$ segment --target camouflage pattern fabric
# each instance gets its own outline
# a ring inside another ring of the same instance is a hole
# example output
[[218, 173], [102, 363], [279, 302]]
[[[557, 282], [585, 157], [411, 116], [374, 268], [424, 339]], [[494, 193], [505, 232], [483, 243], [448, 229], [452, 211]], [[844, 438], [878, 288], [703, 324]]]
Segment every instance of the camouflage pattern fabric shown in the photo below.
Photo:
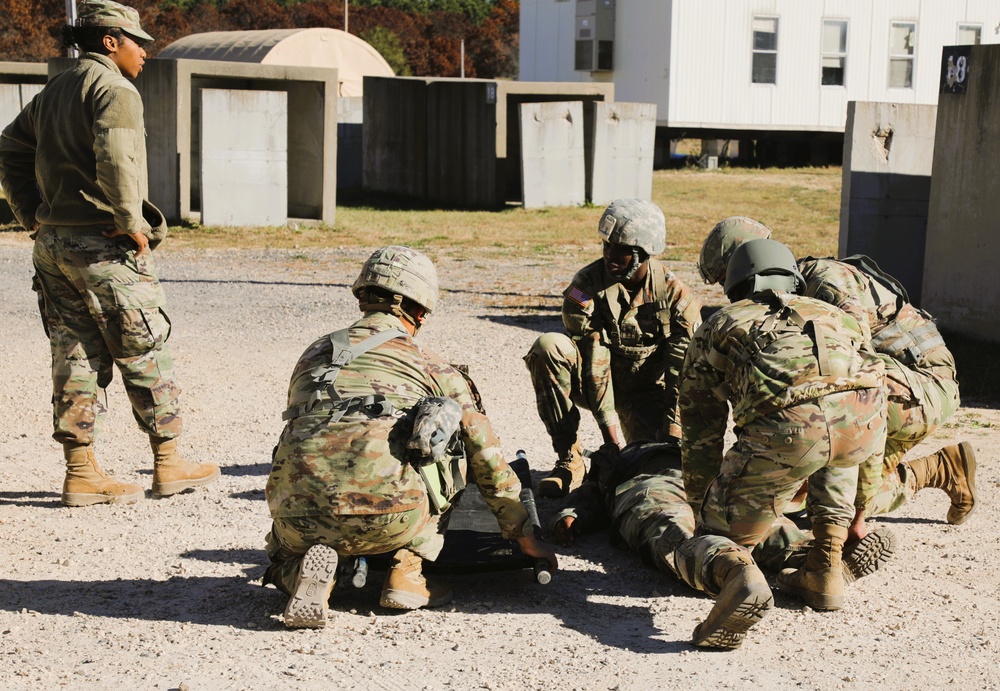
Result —
[[575, 441], [580, 417], [579, 406], [591, 411], [602, 428], [620, 423], [625, 439], [660, 439], [666, 436], [679, 437], [680, 429], [676, 404], [678, 375], [690, 339], [700, 322], [700, 302], [664, 265], [651, 257], [645, 285], [631, 298], [619, 281], [607, 272], [601, 259], [580, 270], [564, 294], [562, 314], [569, 337], [548, 333], [538, 339], [524, 358], [532, 378], [538, 410], [558, 452], [563, 444], [567, 449]]
[[772, 231], [768, 227], [748, 217], [734, 216], [719, 222], [708, 235], [701, 248], [698, 265], [699, 273], [707, 284], [722, 283], [722, 278], [732, 254], [736, 247], [745, 242], [757, 239], [770, 239]]
[[[766, 291], [723, 308], [703, 324], [694, 337], [685, 362], [680, 393], [684, 482], [693, 508], [698, 512], [699, 531], [723, 535], [748, 548], [758, 544], [806, 477], [810, 477], [809, 504], [814, 521], [849, 525], [855, 507], [871, 502], [880, 482], [882, 458], [885, 443], [884, 368], [881, 361], [860, 352], [864, 345], [862, 329], [852, 317], [824, 303], [802, 296]], [[737, 443], [723, 456], [723, 445], [730, 403], [737, 432]]]
[[78, 4], [76, 26], [85, 27], [118, 27], [123, 29], [130, 35], [143, 40], [152, 42], [154, 38], [141, 29], [139, 13], [135, 9], [110, 0], [83, 0]]
[[[888, 402], [888, 429], [883, 471], [884, 482], [871, 508], [872, 516], [897, 509], [911, 498], [914, 490], [902, 481], [897, 469], [906, 452], [928, 436], [956, 412], [960, 404], [960, 399], [955, 362], [952, 354], [944, 344], [934, 346], [917, 361], [904, 359], [886, 350], [886, 345], [876, 338], [875, 344], [886, 370], [885, 384]], [[927, 329], [931, 319], [859, 269], [838, 260], [809, 258], [799, 260], [798, 265], [807, 282], [806, 294], [836, 306], [855, 317], [873, 339], [894, 324], [906, 333]]]
[[36, 272], [34, 283], [45, 329], [50, 341], [52, 356], [54, 438], [59, 442], [92, 443], [106, 411], [106, 388], [112, 379], [114, 364], [119, 368], [138, 425], [147, 434], [162, 438], [174, 438], [182, 432], [178, 398], [180, 393], [167, 343], [171, 325], [164, 310], [165, 298], [157, 277], [152, 253], [137, 255], [129, 238], [107, 238], [90, 228], [41, 226], [35, 241], [33, 259]]
[[[340, 549], [371, 550], [364, 553], [381, 553], [404, 546], [430, 560], [436, 557], [442, 545], [438, 527], [431, 519], [416, 518], [429, 511], [425, 488], [417, 470], [407, 460], [411, 432], [405, 412], [424, 397], [448, 397], [461, 407], [460, 435], [467, 463], [460, 468], [463, 478], [469, 469], [506, 538], [520, 538], [528, 515], [519, 499], [520, 482], [505, 461], [498, 440], [485, 415], [480, 412], [461, 372], [410, 338], [395, 338], [361, 355], [343, 368], [332, 386], [323, 378], [330, 367], [332, 347], [328, 336], [315, 341], [300, 358], [292, 374], [287, 404], [290, 409], [311, 401], [321, 404], [333, 395], [341, 399], [381, 394], [388, 399], [396, 413], [372, 418], [360, 411], [332, 422], [329, 407], [321, 405], [287, 423], [275, 449], [272, 469], [266, 485], [266, 496], [274, 524], [275, 558], [299, 560], [309, 546], [300, 536]], [[399, 318], [383, 312], [370, 312], [348, 329], [351, 345], [383, 330], [403, 328]], [[399, 546], [403, 537], [375, 545], [371, 544], [368, 517], [399, 516], [400, 525], [410, 523], [409, 530], [398, 533], [411, 541]], [[301, 519], [288, 534], [289, 519]]]
[[634, 198], [622, 198], [612, 202], [603, 213], [598, 225], [598, 232], [603, 242], [640, 248], [648, 254], [654, 256], [660, 254], [665, 248], [665, 220], [662, 210], [655, 204], [649, 200]]

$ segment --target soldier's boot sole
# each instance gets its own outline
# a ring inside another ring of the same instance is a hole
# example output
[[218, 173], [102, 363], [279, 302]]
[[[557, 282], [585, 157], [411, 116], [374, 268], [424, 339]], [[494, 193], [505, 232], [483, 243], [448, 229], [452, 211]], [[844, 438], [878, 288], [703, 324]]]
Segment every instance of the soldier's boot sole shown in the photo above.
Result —
[[[119, 493], [69, 492], [63, 492], [61, 496], [61, 503], [68, 507], [80, 507], [101, 504], [115, 504], [119, 503], [128, 504], [135, 503], [146, 496], [144, 490], [136, 485], [133, 490], [125, 490]], [[130, 485], [123, 485], [124, 488]]]
[[891, 560], [896, 548], [896, 541], [895, 534], [887, 528], [880, 527], [871, 531], [861, 540], [851, 545], [845, 546], [842, 558], [842, 568], [845, 582], [850, 583], [858, 579], [872, 574], [884, 566]]
[[553, 473], [539, 481], [538, 486], [538, 491], [540, 496], [548, 498], [561, 498], [567, 496], [569, 489], [569, 472], [565, 471], [566, 479], [555, 475], [558, 471], [553, 471]]
[[958, 445], [963, 470], [971, 498], [971, 506], [965, 513], [958, 507], [953, 506], [948, 509], [947, 520], [949, 524], [960, 525], [964, 523], [971, 517], [978, 507], [978, 501], [975, 480], [976, 466], [976, 458], [972, 446], [965, 441]]
[[744, 570], [726, 582], [706, 620], [696, 627], [692, 636], [692, 642], [695, 646], [723, 649], [736, 649], [742, 645], [747, 631], [764, 618], [773, 605], [773, 596], [767, 582], [756, 568]]
[[[804, 569], [785, 569], [778, 575], [778, 581], [782, 591], [796, 596], [816, 611], [836, 611], [843, 607], [844, 596], [842, 588], [843, 580], [843, 567], [839, 565], [835, 568], [828, 568], [815, 572]], [[834, 587], [833, 582], [839, 578], [842, 586]]]
[[173, 495], [189, 489], [209, 484], [215, 481], [221, 476], [221, 471], [217, 466], [210, 473], [202, 477], [194, 478], [188, 478], [166, 482], [160, 482], [154, 481], [152, 487], [152, 494], [157, 497], [164, 497]]
[[335, 550], [327, 545], [318, 544], [310, 547], [303, 558], [295, 588], [284, 611], [284, 623], [287, 628], [324, 628], [327, 624], [329, 608], [328, 601], [335, 584], [338, 560], [338, 556]]

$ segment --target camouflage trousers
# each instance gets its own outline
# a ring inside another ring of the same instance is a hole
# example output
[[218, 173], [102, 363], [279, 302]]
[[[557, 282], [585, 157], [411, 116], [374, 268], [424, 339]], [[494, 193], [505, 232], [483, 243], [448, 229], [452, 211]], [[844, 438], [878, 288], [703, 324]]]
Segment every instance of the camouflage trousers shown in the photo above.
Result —
[[[865, 505], [872, 500], [880, 482], [886, 430], [885, 396], [882, 389], [863, 389], [836, 393], [780, 410], [754, 420], [737, 430], [737, 442], [726, 454], [718, 474], [708, 487], [698, 516], [698, 533], [724, 536], [750, 549], [762, 541], [804, 481], [809, 480], [807, 508], [813, 524], [850, 525], [855, 513], [855, 505]], [[865, 467], [864, 479], [859, 483], [859, 466]]]
[[[908, 474], [898, 467], [907, 451], [927, 437], [956, 412], [960, 404], [959, 390], [954, 368], [949, 364], [918, 368], [909, 368], [886, 355], [881, 355], [887, 370], [886, 385], [888, 396], [887, 440], [883, 466], [883, 482], [876, 498], [869, 507], [869, 515], [878, 515], [893, 512], [911, 499], [915, 491], [912, 473]], [[906, 482], [907, 474], [911, 480]]]
[[129, 238], [107, 238], [91, 228], [42, 226], [36, 237], [33, 254], [35, 273], [32, 285], [37, 292], [43, 324], [50, 341], [52, 359], [54, 439], [59, 442], [92, 443], [107, 411], [106, 388], [112, 380], [114, 364], [119, 368], [137, 423], [145, 433], [163, 438], [177, 437], [182, 428], [178, 399], [180, 392], [167, 344], [171, 325], [164, 311], [165, 298], [156, 273], [152, 254], [135, 255]]
[[[692, 587], [713, 596], [718, 594], [711, 578], [712, 565], [719, 554], [744, 548], [721, 536], [695, 536], [695, 517], [684, 489], [680, 470], [654, 475], [640, 475], [617, 487], [611, 513], [613, 537], [639, 555], [646, 564], [673, 575]], [[799, 529], [787, 518], [781, 516], [776, 519], [762, 541], [753, 548], [752, 556], [761, 567], [774, 571], [787, 567], [797, 568], [803, 562], [811, 541], [811, 535]]]
[[366, 556], [389, 553], [405, 548], [430, 561], [436, 559], [443, 546], [449, 514], [431, 515], [428, 503], [408, 511], [384, 514], [333, 514], [305, 517], [275, 517], [266, 541], [266, 551], [270, 564], [264, 575], [263, 584], [272, 583], [286, 594], [291, 594], [305, 554], [312, 545], [321, 544], [331, 546], [340, 556]]
[[[563, 334], [547, 332], [537, 339], [524, 359], [532, 380], [538, 411], [557, 453], [570, 447], [576, 442], [580, 419], [580, 407], [595, 412], [597, 402], [588, 400], [580, 354], [572, 340]], [[614, 357], [607, 365], [612, 383], [617, 419], [626, 442], [642, 439], [662, 439], [665, 432], [663, 428], [666, 403], [662, 372], [658, 378], [619, 364]], [[608, 424], [615, 424], [616, 420], [607, 420]]]

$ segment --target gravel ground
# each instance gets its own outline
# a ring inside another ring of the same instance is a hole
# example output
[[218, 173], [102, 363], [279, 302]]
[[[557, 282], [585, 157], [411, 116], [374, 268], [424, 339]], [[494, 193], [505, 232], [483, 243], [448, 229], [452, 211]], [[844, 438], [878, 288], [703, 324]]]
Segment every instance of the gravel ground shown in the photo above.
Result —
[[[819, 614], [778, 593], [776, 607], [736, 652], [697, 651], [687, 641], [711, 601], [609, 546], [605, 534], [588, 538], [560, 554], [562, 568], [549, 587], [534, 584], [529, 571], [454, 578], [455, 602], [444, 609], [398, 614], [378, 608], [379, 577], [362, 590], [335, 594], [331, 629], [286, 631], [280, 620], [285, 596], [258, 584], [266, 562], [262, 547], [269, 520], [263, 492], [271, 449], [279, 433], [288, 377], [299, 354], [314, 338], [351, 323], [358, 313], [348, 290], [366, 251], [225, 251], [161, 250], [157, 255], [175, 329], [172, 344], [184, 391], [186, 455], [222, 465], [222, 479], [212, 486], [161, 500], [147, 499], [132, 506], [61, 507], [62, 454], [50, 434], [48, 351], [30, 288], [30, 244], [20, 235], [0, 236], [3, 340], [0, 344], [0, 459], [0, 534], [8, 557], [0, 582], [0, 686], [15, 689], [66, 687], [226, 689], [396, 688], [585, 689], [714, 688], [999, 688], [1000, 540], [987, 527], [998, 522], [1000, 411], [968, 406], [917, 451], [930, 451], [952, 440], [969, 439], [978, 451], [980, 510], [964, 527], [945, 524], [946, 496], [931, 489], [882, 522], [896, 530], [901, 548], [889, 567], [851, 586], [843, 611]], [[445, 291], [441, 305], [419, 338], [455, 362], [469, 363], [508, 455], [525, 447], [538, 475], [554, 462], [520, 358], [539, 332], [560, 328], [558, 294], [577, 267], [565, 259], [515, 262], [500, 255], [475, 260], [435, 255]], [[109, 391], [111, 413], [96, 451], [103, 465], [125, 480], [149, 486], [152, 462], [145, 438], [136, 429], [118, 376]], [[700, 286], [692, 265], [678, 265], [679, 276], [716, 304], [721, 296]], [[597, 427], [588, 419], [582, 436], [586, 446], [598, 445]], [[543, 500], [543, 515], [555, 507]]]

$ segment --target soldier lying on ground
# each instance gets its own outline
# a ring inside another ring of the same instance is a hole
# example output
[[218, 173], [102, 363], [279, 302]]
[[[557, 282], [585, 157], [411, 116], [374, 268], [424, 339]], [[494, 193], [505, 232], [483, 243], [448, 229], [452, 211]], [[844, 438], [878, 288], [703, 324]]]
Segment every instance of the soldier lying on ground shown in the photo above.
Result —
[[265, 548], [271, 563], [263, 578], [290, 596], [284, 615], [286, 627], [325, 627], [339, 557], [394, 553], [379, 600], [383, 607], [409, 610], [446, 604], [453, 597], [449, 586], [427, 581], [422, 573], [423, 559], [434, 560], [440, 553], [450, 510], [470, 470], [488, 506], [496, 517], [504, 537], [516, 540], [523, 554], [548, 560], [555, 570], [556, 554], [530, 534], [530, 518], [519, 498], [520, 482], [504, 459], [499, 442], [463, 374], [412, 338], [436, 305], [438, 290], [436, 270], [428, 257], [407, 247], [387, 247], [377, 250], [366, 262], [352, 288], [364, 316], [349, 327], [318, 339], [304, 352], [293, 371], [284, 419], [288, 421], [276, 447], [265, 493], [274, 523]]
[[[696, 536], [686, 544], [692, 559], [689, 572], [706, 584], [717, 582], [722, 588], [713, 611], [695, 633], [696, 644], [722, 645], [760, 620], [771, 605], [771, 592], [747, 551], [761, 543], [805, 479], [809, 480], [807, 505], [815, 537], [801, 569], [782, 571], [778, 583], [817, 610], [839, 610], [843, 601], [842, 551], [857, 505], [867, 506], [879, 484], [886, 430], [882, 362], [866, 351], [865, 333], [853, 317], [826, 303], [799, 295], [806, 286], [787, 247], [771, 240], [755, 240], [739, 246], [730, 260], [725, 288], [731, 303], [711, 316], [696, 332], [685, 359], [679, 396], [682, 426], [683, 481], [697, 521]], [[724, 442], [730, 405], [735, 426], [736, 444], [724, 453]], [[858, 537], [864, 537], [863, 511], [858, 513]]]
[[[681, 452], [675, 445], [639, 441], [630, 443], [619, 454], [617, 446], [606, 444], [591, 456], [591, 465], [585, 482], [565, 499], [549, 522], [549, 530], [561, 545], [570, 546], [577, 535], [593, 532], [611, 526], [611, 543], [637, 553], [646, 564], [677, 577], [691, 587], [717, 595], [729, 581], [739, 588], [739, 581], [728, 577], [731, 571], [751, 567], [743, 562], [744, 553], [734, 545], [731, 558], [719, 557], [707, 581], [702, 581], [694, 563], [694, 546], [695, 516], [684, 490], [681, 468]], [[757, 564], [772, 571], [803, 566], [812, 537], [786, 518], [778, 517], [763, 540], [753, 548], [752, 555]], [[843, 557], [844, 577], [849, 582], [874, 572], [888, 561], [894, 549], [894, 538], [890, 531], [880, 528], [870, 532], [864, 539], [847, 546]], [[734, 629], [727, 635], [706, 636], [704, 624], [695, 633], [701, 645], [735, 649], [742, 643], [744, 632]], [[726, 594], [719, 599], [742, 599], [741, 595]]]
[[524, 359], [531, 375], [539, 412], [557, 454], [556, 469], [538, 484], [542, 496], [560, 497], [581, 483], [586, 469], [577, 441], [581, 407], [592, 411], [605, 442], [620, 445], [619, 423], [626, 442], [637, 439], [679, 440], [680, 428], [676, 404], [678, 376], [690, 338], [700, 322], [700, 303], [663, 263], [654, 257], [665, 249], [665, 217], [653, 202], [636, 199], [617, 199], [604, 211], [597, 230], [603, 241], [603, 258], [580, 269], [565, 292], [561, 315], [568, 334], [548, 333], [538, 338]]
[[[952, 501], [946, 517], [949, 524], [963, 524], [976, 509], [975, 456], [972, 446], [965, 442], [945, 447], [933, 454], [902, 463], [903, 455], [935, 430], [955, 413], [960, 403], [955, 361], [929, 314], [911, 305], [901, 284], [880, 270], [867, 256], [841, 261], [808, 257], [796, 263], [806, 282], [805, 294], [838, 307], [856, 318], [886, 368], [885, 384], [888, 402], [887, 435], [883, 469], [883, 484], [876, 499], [870, 504], [868, 516], [890, 513], [904, 504], [923, 488], [943, 489]], [[717, 224], [706, 239], [701, 250], [699, 269], [706, 282], [725, 284], [726, 268], [733, 251], [745, 241], [771, 237], [771, 229], [747, 217], [730, 217]]]
[[186, 462], [179, 454], [176, 440], [182, 431], [178, 386], [168, 342], [172, 327], [164, 311], [165, 298], [150, 251], [168, 230], [162, 214], [145, 199], [148, 193], [143, 103], [131, 81], [143, 70], [145, 46], [154, 39], [141, 28], [138, 11], [109, 0], [81, 1], [75, 26], [64, 26], [63, 43], [84, 50], [77, 63], [55, 76], [0, 135], [0, 182], [18, 222], [33, 233], [34, 284], [52, 357], [54, 439], [62, 445], [67, 468], [61, 499], [66, 506], [135, 502], [144, 496], [143, 488], [108, 477], [98, 465], [92, 447], [107, 410], [106, 388], [118, 366], [139, 428], [149, 436], [154, 458], [152, 492], [163, 497], [214, 481], [221, 474], [217, 465]]

